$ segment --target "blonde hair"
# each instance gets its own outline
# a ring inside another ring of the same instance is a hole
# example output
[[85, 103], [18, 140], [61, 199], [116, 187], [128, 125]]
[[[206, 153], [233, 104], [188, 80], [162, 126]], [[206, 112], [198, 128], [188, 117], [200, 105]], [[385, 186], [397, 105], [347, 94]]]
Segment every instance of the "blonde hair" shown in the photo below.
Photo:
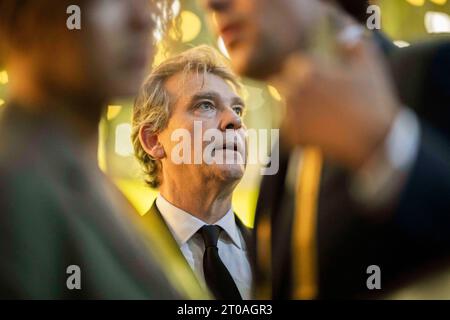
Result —
[[132, 140], [136, 157], [143, 169], [146, 182], [150, 187], [155, 188], [159, 187], [162, 181], [160, 175], [162, 167], [161, 161], [153, 158], [145, 151], [140, 142], [139, 135], [140, 129], [144, 127], [146, 131], [151, 134], [157, 134], [166, 128], [170, 117], [170, 100], [169, 95], [165, 87], [165, 82], [171, 77], [179, 73], [183, 74], [183, 80], [190, 73], [203, 74], [210, 73], [218, 76], [225, 80], [229, 81], [238, 89], [242, 86], [231, 70], [226, 60], [214, 49], [206, 45], [202, 45], [183, 52], [162, 62], [159, 66], [155, 67], [142, 86], [135, 102], [133, 110], [132, 129]]

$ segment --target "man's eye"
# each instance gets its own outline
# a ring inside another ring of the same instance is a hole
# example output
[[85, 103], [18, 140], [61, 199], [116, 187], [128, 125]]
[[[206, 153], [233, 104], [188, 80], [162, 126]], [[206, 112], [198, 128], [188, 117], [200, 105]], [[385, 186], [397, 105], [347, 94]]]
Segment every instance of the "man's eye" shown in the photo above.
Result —
[[240, 106], [235, 106], [237, 107], [233, 107], [234, 112], [239, 116], [242, 117], [243, 115], [243, 108]]
[[210, 102], [203, 102], [199, 103], [196, 107], [196, 108], [201, 110], [204, 111], [210, 111], [214, 109], [214, 105]]

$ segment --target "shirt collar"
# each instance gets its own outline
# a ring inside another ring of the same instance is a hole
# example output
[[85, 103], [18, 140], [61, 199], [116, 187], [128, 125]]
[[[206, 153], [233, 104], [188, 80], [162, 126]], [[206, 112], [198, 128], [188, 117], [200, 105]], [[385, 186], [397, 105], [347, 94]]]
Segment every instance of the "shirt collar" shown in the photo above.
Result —
[[[168, 226], [179, 246], [183, 245], [202, 227], [207, 224], [206, 223], [185, 211], [177, 207], [168, 201], [160, 194], [156, 197], [156, 205]], [[224, 230], [235, 245], [240, 249], [242, 248], [241, 240], [239, 234], [234, 214], [231, 208], [215, 225], [219, 226]]]
[[217, 225], [221, 227], [227, 234], [234, 244], [240, 249], [242, 248], [241, 240], [239, 234], [237, 225], [235, 220], [235, 216], [232, 209], [230, 209], [220, 220], [215, 223], [215, 225]]
[[201, 220], [192, 215], [185, 211], [175, 206], [168, 201], [161, 195], [159, 194], [156, 199], [156, 205], [168, 226], [179, 246], [181, 246], [187, 242], [205, 223]]

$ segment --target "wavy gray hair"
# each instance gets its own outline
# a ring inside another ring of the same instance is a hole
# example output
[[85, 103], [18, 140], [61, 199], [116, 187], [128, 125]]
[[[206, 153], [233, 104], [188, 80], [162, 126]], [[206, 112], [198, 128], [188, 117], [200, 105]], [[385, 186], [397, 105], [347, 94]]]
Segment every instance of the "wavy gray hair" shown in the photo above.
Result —
[[185, 76], [189, 73], [193, 72], [199, 74], [211, 73], [231, 82], [237, 89], [242, 88], [238, 79], [231, 70], [226, 60], [214, 49], [206, 45], [202, 45], [188, 50], [164, 61], [159, 66], [155, 67], [142, 86], [135, 102], [133, 110], [132, 129], [132, 141], [137, 159], [140, 163], [144, 171], [146, 182], [150, 187], [155, 188], [159, 187], [161, 183], [161, 161], [154, 159], [145, 151], [140, 142], [139, 135], [141, 128], [148, 131], [152, 134], [156, 134], [160, 132], [167, 126], [170, 115], [170, 99], [165, 87], [166, 80], [178, 73], [182, 72]]

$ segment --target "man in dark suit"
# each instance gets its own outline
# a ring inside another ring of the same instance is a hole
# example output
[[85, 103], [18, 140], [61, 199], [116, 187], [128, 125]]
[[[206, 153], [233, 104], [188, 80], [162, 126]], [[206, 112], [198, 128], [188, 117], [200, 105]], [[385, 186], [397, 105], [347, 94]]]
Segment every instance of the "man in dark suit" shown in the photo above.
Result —
[[[170, 237], [161, 224], [144, 225], [136, 220], [137, 212], [97, 167], [98, 125], [103, 109], [113, 97], [134, 95], [143, 77], [153, 43], [149, 36], [155, 27], [152, 17], [163, 16], [145, 0], [125, 1], [24, 1], [2, 0], [0, 4], [0, 38], [2, 58], [10, 77], [8, 104], [1, 110], [0, 127], [0, 277], [0, 298], [15, 299], [164, 299], [201, 298], [206, 296], [177, 254], [177, 248], [160, 241]], [[80, 29], [69, 30], [67, 9], [70, 5], [73, 14], [82, 12]]]
[[187, 262], [196, 273], [200, 282], [205, 285], [217, 299], [251, 299], [252, 275], [247, 251], [248, 245], [248, 230], [234, 213], [231, 206], [232, 194], [243, 175], [246, 163], [245, 128], [242, 121], [245, 105], [239, 94], [239, 83], [221, 56], [212, 47], [200, 46], [184, 52], [163, 62], [154, 69], [143, 85], [134, 107], [132, 137], [137, 158], [141, 162], [148, 186], [160, 189], [154, 205], [142, 220], [158, 219], [164, 223], [173, 235], [172, 243], [178, 246]]
[[[440, 267], [448, 267], [450, 243], [450, 182], [449, 126], [445, 119], [449, 119], [450, 74], [450, 50], [448, 40], [398, 51], [377, 32], [370, 40], [363, 39], [361, 29], [332, 4], [340, 3], [356, 18], [365, 18], [367, 1], [277, 1], [275, 5], [272, 1], [205, 0], [208, 9], [215, 14], [215, 25], [225, 41], [234, 67], [241, 74], [260, 79], [275, 78], [287, 102], [287, 114], [282, 133], [280, 170], [277, 175], [264, 177], [258, 203], [256, 223], [258, 271], [256, 280], [264, 292], [270, 291], [273, 298], [321, 298], [376, 297], [386, 295], [398, 287]], [[392, 72], [386, 72], [383, 61], [373, 43], [384, 50]], [[389, 74], [393, 75], [396, 85], [391, 87]], [[304, 146], [298, 151], [292, 150], [298, 145]], [[272, 239], [266, 236], [271, 227]], [[266, 254], [270, 246], [272, 256]]]

